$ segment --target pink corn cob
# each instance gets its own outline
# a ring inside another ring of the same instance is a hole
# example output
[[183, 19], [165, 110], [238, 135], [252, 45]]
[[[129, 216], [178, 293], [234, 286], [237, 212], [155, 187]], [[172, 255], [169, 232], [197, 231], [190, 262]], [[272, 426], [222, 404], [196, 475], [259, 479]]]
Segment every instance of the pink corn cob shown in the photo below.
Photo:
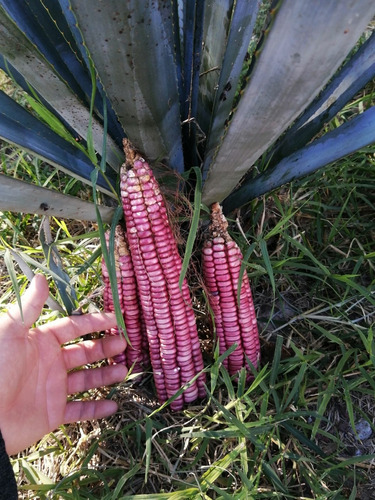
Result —
[[[138, 285], [138, 291], [146, 328], [155, 383], [159, 399], [162, 402], [174, 395], [181, 386], [192, 379], [203, 367], [203, 362], [194, 315], [187, 283], [184, 281], [181, 292], [178, 284], [182, 263], [168, 219], [166, 207], [158, 185], [148, 164], [132, 147], [128, 141], [124, 139], [124, 149], [126, 156], [126, 161], [121, 170], [121, 194], [126, 224], [129, 246]], [[202, 375], [171, 404], [171, 409], [180, 410], [183, 405], [205, 395], [204, 385], [205, 377]]]
[[209, 229], [209, 235], [204, 244], [202, 257], [204, 281], [208, 291], [209, 302], [213, 312], [220, 354], [224, 353], [228, 349], [236, 342], [237, 348], [224, 361], [224, 365], [232, 376], [243, 367], [248, 367], [246, 356], [256, 368], [259, 364], [260, 354], [260, 346], [256, 318], [248, 276], [245, 271], [242, 277], [239, 306], [237, 295], [241, 263], [243, 256], [238, 246], [232, 239], [227, 230], [228, 224], [218, 203], [213, 203], [211, 214], [211, 223]]
[[[115, 232], [115, 260], [119, 299], [121, 310], [123, 315], [128, 337], [130, 343], [124, 353], [122, 353], [113, 358], [113, 362], [126, 364], [129, 368], [133, 365], [133, 373], [141, 373], [149, 363], [148, 351], [145, 330], [138, 298], [136, 281], [132, 261], [129, 252], [125, 234], [121, 226], [117, 226]], [[103, 279], [105, 286], [103, 298], [105, 311], [114, 311], [113, 299], [109, 281], [108, 271], [105, 264], [104, 259], [102, 259], [102, 269]], [[109, 334], [119, 334], [117, 327], [109, 332]], [[107, 245], [108, 247], [109, 232], [106, 232]]]

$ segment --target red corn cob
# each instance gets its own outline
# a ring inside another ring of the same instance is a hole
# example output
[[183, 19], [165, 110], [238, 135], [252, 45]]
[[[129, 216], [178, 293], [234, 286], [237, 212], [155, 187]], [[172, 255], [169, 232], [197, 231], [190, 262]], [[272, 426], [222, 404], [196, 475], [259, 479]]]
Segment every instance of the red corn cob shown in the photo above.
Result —
[[[133, 366], [133, 373], [141, 373], [149, 363], [149, 360], [146, 335], [137, 292], [137, 286], [132, 261], [129, 252], [125, 234], [121, 226], [117, 226], [115, 230], [115, 249], [114, 247], [116, 273], [120, 306], [123, 315], [129, 341], [130, 344], [124, 352], [114, 357], [112, 361], [116, 363], [124, 363], [129, 367]], [[105, 311], [114, 311], [113, 298], [110, 286], [108, 272], [103, 258], [102, 261], [102, 269], [103, 279], [105, 286], [103, 298]], [[108, 332], [110, 334], [118, 334], [118, 327]], [[109, 232], [105, 233], [108, 247]]]
[[[127, 140], [123, 140], [126, 161], [121, 170], [121, 193], [130, 250], [138, 285], [138, 290], [147, 333], [155, 383], [159, 399], [162, 402], [174, 395], [181, 386], [192, 379], [203, 367], [203, 361], [187, 283], [184, 281], [181, 292], [178, 284], [182, 263], [168, 219], [166, 207], [156, 180], [148, 164], [132, 147]], [[190, 402], [205, 395], [204, 384], [205, 377], [202, 375], [171, 404], [171, 409], [180, 410], [185, 402]]]
[[211, 223], [209, 229], [209, 238], [205, 241], [202, 255], [203, 275], [208, 292], [209, 302], [213, 312], [216, 330], [219, 343], [219, 353], [223, 353], [235, 343], [237, 347], [224, 361], [224, 365], [232, 376], [243, 367], [248, 367], [246, 356], [256, 368], [260, 358], [260, 351], [259, 338], [255, 313], [248, 276], [245, 271], [242, 277], [240, 296], [240, 304], [237, 297], [240, 269], [243, 256], [238, 246], [232, 239], [227, 230], [228, 224], [218, 203], [213, 203], [211, 211]]

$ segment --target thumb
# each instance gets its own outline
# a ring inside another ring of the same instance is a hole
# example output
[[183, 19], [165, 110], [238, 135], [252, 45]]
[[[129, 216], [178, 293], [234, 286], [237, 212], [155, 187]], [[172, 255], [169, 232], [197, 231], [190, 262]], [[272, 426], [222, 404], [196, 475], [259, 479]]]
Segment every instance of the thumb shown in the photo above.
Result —
[[23, 322], [22, 319], [21, 312], [18, 304], [13, 304], [9, 309], [7, 313], [8, 317], [13, 321], [28, 328], [38, 319], [49, 292], [47, 280], [42, 274], [36, 274], [32, 280], [28, 288], [22, 296], [21, 298], [23, 318]]

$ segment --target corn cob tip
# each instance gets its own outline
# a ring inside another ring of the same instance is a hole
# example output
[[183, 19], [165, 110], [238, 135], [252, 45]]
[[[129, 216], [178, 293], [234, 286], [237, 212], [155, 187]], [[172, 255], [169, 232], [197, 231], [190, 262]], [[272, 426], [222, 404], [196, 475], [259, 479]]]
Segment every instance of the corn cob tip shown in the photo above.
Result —
[[211, 222], [209, 230], [212, 238], [220, 237], [227, 241], [231, 239], [227, 231], [228, 226], [228, 222], [223, 213], [222, 214], [222, 209], [219, 203], [217, 201], [211, 205]]
[[124, 235], [124, 229], [119, 225], [117, 225], [115, 231], [115, 253], [117, 252], [118, 256], [121, 257], [130, 255], [129, 254], [129, 250]]
[[137, 150], [131, 143], [127, 138], [124, 138], [122, 142], [123, 142], [123, 148], [125, 155], [125, 163], [122, 165], [127, 169], [129, 169], [133, 167], [135, 162], [137, 161], [141, 161], [143, 163], [145, 160]]

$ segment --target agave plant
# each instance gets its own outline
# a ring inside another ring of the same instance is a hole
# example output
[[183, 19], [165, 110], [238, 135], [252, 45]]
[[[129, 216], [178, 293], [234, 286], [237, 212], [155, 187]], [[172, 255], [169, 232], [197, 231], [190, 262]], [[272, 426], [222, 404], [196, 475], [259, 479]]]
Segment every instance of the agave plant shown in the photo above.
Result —
[[[116, 199], [116, 179], [122, 159], [121, 142], [125, 136], [151, 161], [161, 159], [179, 174], [195, 165], [201, 168], [203, 184], [202, 199], [204, 204], [222, 203], [226, 213], [291, 180], [303, 176], [375, 141], [375, 108], [369, 108], [331, 132], [321, 135], [320, 130], [375, 74], [375, 35], [363, 35], [375, 13], [373, 0], [313, 2], [298, 0], [263, 1], [253, 0], [205, 2], [201, 0], [140, 1], [102, 0], [0, 0], [0, 66], [25, 92], [26, 107], [0, 91], [0, 138], [31, 152], [87, 183], [92, 183], [92, 170], [99, 171], [96, 188]], [[93, 205], [0, 175], [0, 208], [84, 219], [96, 219]], [[114, 209], [101, 206], [102, 220], [110, 221]]]

